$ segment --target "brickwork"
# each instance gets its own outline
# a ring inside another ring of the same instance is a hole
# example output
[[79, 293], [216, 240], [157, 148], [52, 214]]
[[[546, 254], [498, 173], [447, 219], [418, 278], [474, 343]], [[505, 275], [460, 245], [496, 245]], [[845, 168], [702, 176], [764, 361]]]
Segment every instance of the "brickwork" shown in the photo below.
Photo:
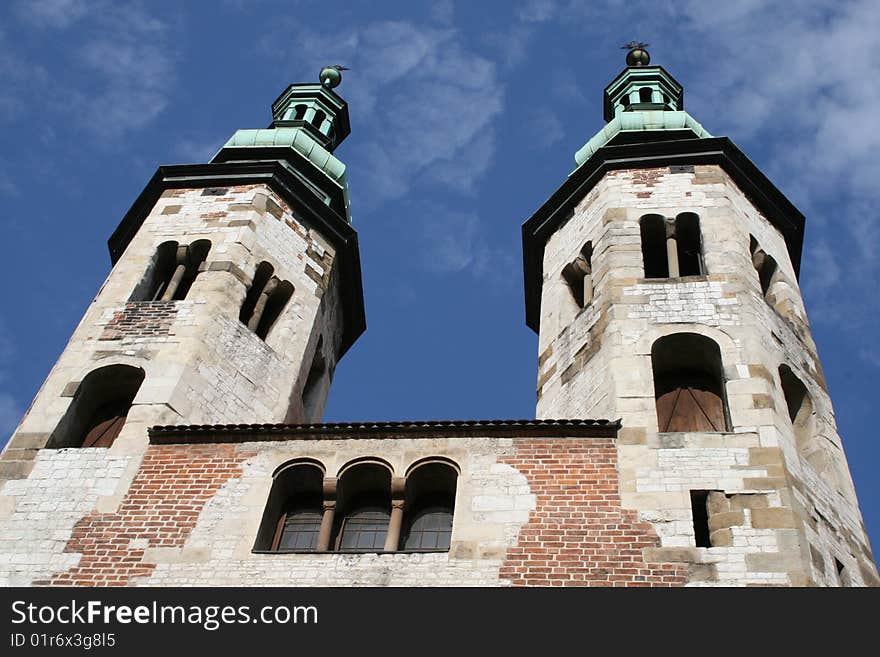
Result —
[[148, 450], [125, 497], [115, 512], [88, 514], [76, 523], [64, 551], [81, 554], [78, 564], [47, 579], [34, 581], [33, 585], [124, 586], [134, 584], [137, 577], [147, 577], [157, 565], [144, 560], [145, 549], [152, 547], [181, 547], [194, 527], [205, 503], [229, 480], [241, 474], [241, 463], [248, 455], [247, 451], [228, 445], [196, 446], [186, 450], [158, 447]]
[[169, 335], [177, 314], [176, 303], [172, 301], [152, 301], [148, 302], [132, 302], [126, 304], [124, 310], [114, 312], [112, 317], [106, 324], [98, 340], [114, 340], [146, 338]]
[[645, 563], [643, 550], [659, 547], [660, 542], [650, 523], [639, 520], [635, 511], [622, 509], [618, 487], [616, 446], [612, 440], [577, 440], [559, 441], [535, 439], [517, 442], [515, 454], [502, 460], [524, 473], [537, 500], [528, 522], [521, 530], [517, 546], [508, 549], [500, 574], [515, 586], [682, 586], [687, 580], [687, 567], [680, 564]]

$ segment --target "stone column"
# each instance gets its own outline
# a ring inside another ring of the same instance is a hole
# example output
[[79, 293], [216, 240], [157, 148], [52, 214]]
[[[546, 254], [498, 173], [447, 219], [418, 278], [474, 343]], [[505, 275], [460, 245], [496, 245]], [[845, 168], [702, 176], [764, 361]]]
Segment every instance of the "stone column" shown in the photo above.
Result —
[[677, 242], [675, 232], [675, 218], [666, 218], [665, 222], [668, 271], [670, 279], [679, 277], [680, 273], [677, 249]]
[[248, 328], [253, 331], [257, 329], [269, 298], [275, 290], [278, 284], [278, 279], [274, 277], [268, 281], [258, 299], [248, 324]]
[[177, 289], [186, 271], [189, 258], [188, 255], [188, 246], [179, 246], [176, 253], [176, 257], [177, 267], [172, 277], [161, 298], [162, 301], [172, 300]]
[[384, 551], [391, 552], [398, 550], [403, 521], [403, 515], [405, 504], [405, 478], [401, 477], [393, 477], [391, 484], [392, 506], [390, 519], [384, 547]]
[[336, 502], [337, 478], [325, 478], [323, 482], [323, 514], [316, 547], [316, 551], [322, 552], [330, 549], [330, 542], [335, 516]]
[[386, 540], [384, 547], [384, 551], [391, 552], [398, 550], [403, 519], [403, 513], [405, 502], [402, 500], [392, 500], [392, 508]]

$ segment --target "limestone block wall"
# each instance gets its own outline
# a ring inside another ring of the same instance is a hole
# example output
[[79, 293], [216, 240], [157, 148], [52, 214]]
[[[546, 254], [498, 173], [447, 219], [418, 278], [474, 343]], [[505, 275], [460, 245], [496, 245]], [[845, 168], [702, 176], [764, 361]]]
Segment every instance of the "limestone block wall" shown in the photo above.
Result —
[[[254, 436], [235, 443], [149, 445], [139, 464], [128, 457], [114, 458], [104, 449], [42, 451], [29, 478], [5, 483], [0, 492], [4, 511], [0, 516], [0, 583], [24, 585], [230, 585], [498, 586], [502, 585], [671, 586], [685, 583], [688, 566], [669, 562], [659, 551], [660, 541], [650, 524], [620, 506], [614, 438], [608, 437], [501, 437], [417, 435], [379, 438], [358, 435], [356, 429], [335, 439], [264, 439]], [[331, 477], [352, 461], [365, 457], [384, 459], [400, 477], [411, 465], [427, 457], [443, 457], [458, 466], [451, 550], [431, 553], [335, 553], [305, 554], [255, 553], [253, 549], [276, 469], [302, 456], [318, 462]], [[123, 494], [117, 492], [133, 463], [135, 472]], [[59, 507], [53, 500], [62, 493], [67, 501]]]
[[[302, 391], [319, 344], [326, 365], [315, 415], [319, 416], [327, 395], [342, 335], [339, 282], [333, 268], [334, 252], [321, 235], [306, 226], [296, 212], [264, 184], [214, 189], [178, 189], [165, 191], [108, 276], [0, 458], [0, 478], [22, 477], [33, 467], [35, 457], [66, 412], [86, 374], [105, 365], [120, 364], [141, 368], [145, 375], [123, 429], [111, 448], [111, 455], [143, 452], [147, 445], [146, 427], [159, 424], [302, 421], [303, 417]], [[210, 249], [184, 301], [133, 301], [131, 296], [154, 261], [158, 247], [169, 240], [185, 245], [201, 239], [210, 240]], [[276, 277], [292, 284], [294, 292], [264, 341], [239, 320], [239, 311], [259, 263], [271, 263]]]
[[[623, 503], [653, 522], [664, 546], [690, 565], [702, 584], [872, 584], [878, 581], [816, 349], [811, 337], [795, 275], [782, 235], [755, 207], [720, 167], [707, 165], [673, 173], [667, 168], [612, 171], [578, 204], [569, 220], [547, 241], [544, 257], [539, 358], [537, 418], [613, 417], [622, 419], [619, 444]], [[661, 433], [658, 428], [650, 348], [660, 337], [683, 332], [705, 336], [719, 346], [730, 429], [726, 432], [697, 434]], [[646, 213], [672, 217], [688, 211], [699, 216], [705, 275], [646, 280], [642, 258], [639, 219]], [[805, 447], [789, 417], [779, 373], [784, 364], [806, 387], [812, 405], [810, 446]], [[716, 506], [728, 508], [715, 521], [712, 548], [696, 548], [689, 491], [723, 492]], [[560, 273], [588, 241], [592, 246], [593, 301], [580, 310]], [[751, 238], [778, 263], [777, 288], [787, 292], [764, 294], [750, 255]]]

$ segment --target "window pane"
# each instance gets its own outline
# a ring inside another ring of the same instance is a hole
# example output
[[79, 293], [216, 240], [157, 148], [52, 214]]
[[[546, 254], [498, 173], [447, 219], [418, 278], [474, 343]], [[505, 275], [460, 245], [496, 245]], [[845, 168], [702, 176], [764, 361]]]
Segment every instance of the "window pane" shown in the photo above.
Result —
[[340, 550], [356, 550], [363, 551], [382, 550], [385, 543], [390, 515], [390, 511], [375, 507], [367, 507], [354, 510], [344, 519], [340, 544]]
[[320, 530], [322, 515], [318, 510], [295, 510], [287, 513], [279, 543], [278, 549], [314, 550], [317, 544], [317, 538]]
[[410, 526], [403, 549], [412, 550], [449, 550], [452, 528], [453, 514], [450, 509], [443, 507], [431, 507], [418, 512], [415, 516]]

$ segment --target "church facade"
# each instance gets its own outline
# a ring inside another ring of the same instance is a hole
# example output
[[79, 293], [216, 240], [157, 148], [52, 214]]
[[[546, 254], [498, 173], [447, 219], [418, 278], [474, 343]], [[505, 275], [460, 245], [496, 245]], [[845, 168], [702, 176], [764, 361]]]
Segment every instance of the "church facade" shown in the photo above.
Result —
[[290, 85], [273, 104], [271, 128], [237, 131], [209, 163], [160, 167], [108, 241], [114, 266], [0, 457], [0, 582], [6, 585], [157, 586], [871, 586], [880, 583], [797, 282], [805, 218], [728, 138], [712, 136], [684, 110], [682, 86], [634, 43], [625, 68], [604, 91], [605, 127], [576, 153], [576, 169], [523, 226], [526, 321], [539, 335], [536, 420], [320, 423], [336, 364], [366, 328], [357, 234], [350, 222], [346, 168], [332, 153], [349, 132], [348, 105], [334, 90], [342, 79], [338, 68], [323, 69], [318, 84]]

